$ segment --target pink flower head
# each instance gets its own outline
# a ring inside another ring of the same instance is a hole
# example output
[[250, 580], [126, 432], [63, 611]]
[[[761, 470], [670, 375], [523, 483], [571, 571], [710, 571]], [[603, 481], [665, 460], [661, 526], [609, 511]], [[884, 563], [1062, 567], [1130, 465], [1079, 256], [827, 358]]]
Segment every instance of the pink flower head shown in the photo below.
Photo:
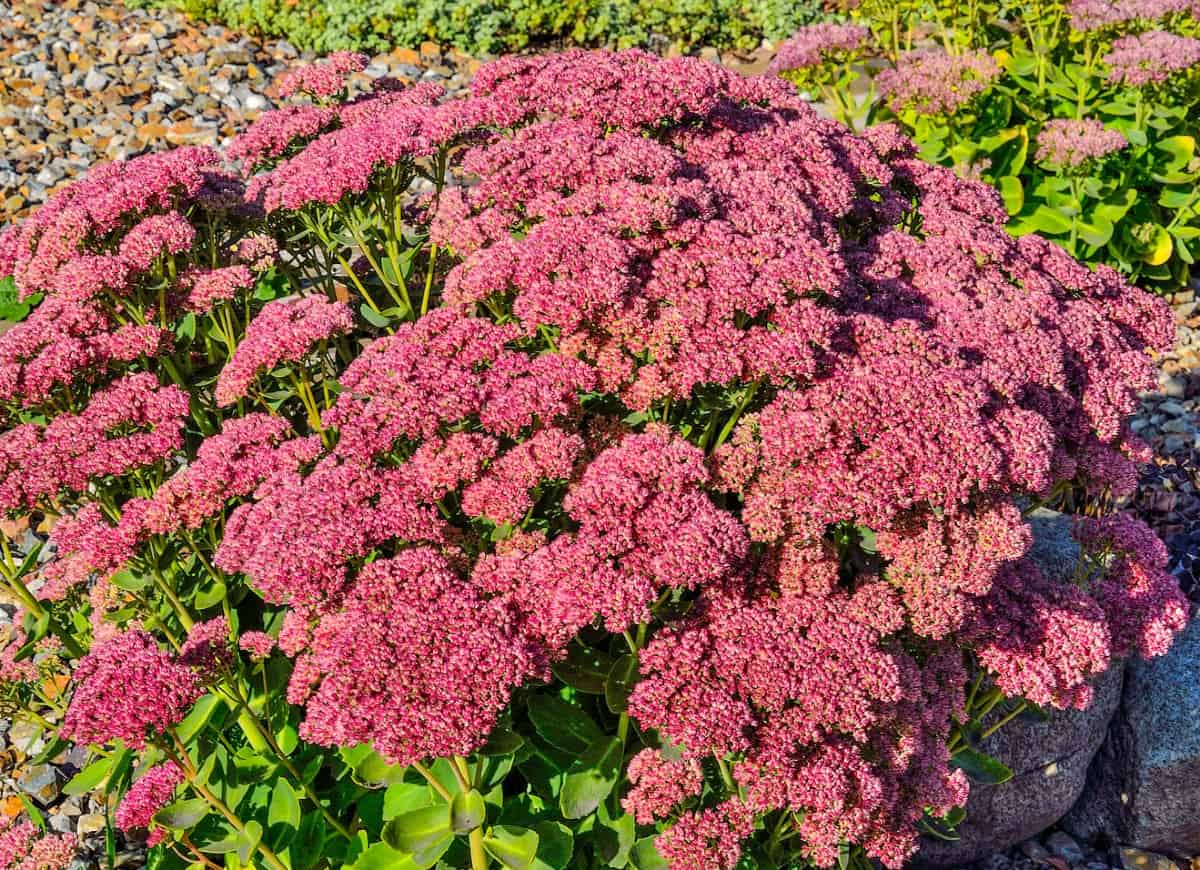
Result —
[[827, 23], [821, 23], [802, 28], [780, 46], [768, 69], [772, 73], [778, 74], [787, 71], [817, 66], [830, 57], [852, 55], [863, 50], [869, 44], [870, 30], [864, 26]]
[[369, 60], [365, 55], [347, 51], [337, 51], [328, 56], [324, 63], [304, 64], [294, 67], [278, 78], [277, 87], [280, 95], [286, 97], [303, 94], [318, 98], [331, 98], [345, 90], [347, 86], [346, 77], [351, 73], [364, 70]]
[[667, 758], [661, 751], [647, 748], [642, 750], [629, 761], [626, 775], [632, 787], [621, 803], [623, 808], [635, 817], [639, 824], [653, 825], [657, 819], [668, 817], [674, 808], [684, 800], [700, 794], [704, 783], [702, 767], [695, 759]]
[[84, 302], [106, 293], [120, 294], [125, 290], [129, 277], [129, 267], [123, 259], [110, 255], [82, 255], [63, 264], [58, 270], [54, 279], [54, 296], [69, 302]]
[[1175, 14], [1187, 14], [1194, 8], [1190, 0], [1071, 0], [1066, 5], [1072, 29], [1086, 32], [1119, 26], [1133, 21], [1156, 22]]
[[187, 637], [179, 651], [177, 659], [179, 664], [192, 668], [203, 681], [210, 682], [216, 680], [231, 667], [235, 657], [228, 620], [223, 616], [195, 624], [189, 631]]
[[427, 758], [469, 754], [483, 744], [516, 685], [543, 673], [543, 665], [518, 632], [513, 614], [500, 602], [485, 600], [449, 567], [445, 559], [428, 548], [415, 548], [390, 559], [373, 562], [360, 573], [340, 610], [322, 618], [314, 630], [311, 649], [293, 676], [291, 699], [306, 698], [306, 716], [300, 730], [305, 739], [327, 746], [371, 742], [386, 759], [401, 765]]
[[914, 53], [901, 58], [895, 69], [884, 70], [876, 78], [880, 91], [893, 111], [911, 110], [921, 115], [945, 115], [952, 114], [965, 106], [976, 96], [982, 93], [1001, 73], [1000, 67], [988, 53], [980, 51], [959, 55], [952, 55], [936, 52]]
[[318, 439], [290, 439], [291, 429], [286, 419], [253, 412], [243, 417], [227, 420], [218, 434], [210, 436], [201, 443], [192, 462], [159, 487], [152, 498], [146, 517], [147, 527], [156, 534], [167, 534], [180, 528], [197, 529], [207, 518], [217, 515], [228, 501], [250, 495], [262, 482], [281, 472], [293, 472], [301, 465], [315, 459], [321, 448]]
[[219, 302], [232, 300], [239, 294], [252, 289], [255, 283], [254, 275], [249, 267], [241, 264], [213, 269], [189, 269], [182, 274], [180, 280], [187, 293], [185, 307], [190, 311], [200, 314], [208, 312]]
[[1056, 166], [1071, 168], [1078, 167], [1090, 160], [1098, 159], [1126, 147], [1128, 142], [1120, 132], [1106, 128], [1102, 122], [1094, 120], [1053, 119], [1047, 122], [1037, 137], [1036, 160]]
[[172, 762], [165, 762], [146, 770], [134, 783], [118, 805], [114, 818], [116, 826], [128, 834], [140, 829], [151, 828], [153, 816], [171, 801], [177, 788], [184, 782], [184, 776], [179, 767]]
[[132, 272], [146, 272], [160, 256], [181, 253], [190, 249], [195, 241], [195, 230], [183, 215], [175, 211], [161, 215], [153, 215], [142, 220], [125, 235], [120, 244], [120, 259]]
[[260, 631], [249, 631], [242, 634], [238, 640], [239, 648], [248, 654], [252, 659], [261, 660], [268, 658], [275, 647], [275, 641], [270, 635]]
[[252, 234], [241, 239], [234, 248], [233, 255], [238, 263], [248, 266], [253, 273], [260, 273], [268, 271], [275, 263], [278, 257], [279, 251], [277, 242], [270, 236], [262, 234]]
[[1102, 58], [1110, 68], [1108, 79], [1110, 83], [1137, 87], [1165, 82], [1173, 75], [1200, 65], [1200, 40], [1160, 30], [1120, 38], [1113, 43], [1112, 50]]
[[229, 159], [240, 161], [247, 176], [257, 167], [284, 155], [292, 148], [328, 129], [337, 116], [337, 110], [333, 107], [301, 105], [286, 107], [264, 113], [233, 139], [227, 148], [226, 153]]
[[0, 866], [8, 870], [66, 870], [76, 856], [78, 844], [74, 834], [42, 834], [30, 819], [5, 816], [0, 816]]
[[27, 318], [0, 336], [0, 400], [19, 403], [25, 407], [34, 407], [47, 401], [62, 387], [94, 382], [107, 373], [141, 357], [151, 357], [170, 345], [172, 339], [167, 331], [153, 324], [117, 324], [100, 307], [52, 298], [43, 301]]
[[247, 327], [243, 340], [218, 377], [214, 393], [219, 404], [228, 405], [243, 397], [259, 374], [282, 363], [300, 361], [318, 342], [347, 333], [354, 327], [350, 309], [342, 303], [330, 302], [319, 296], [268, 302]]
[[64, 737], [81, 744], [103, 744], [118, 740], [135, 749], [144, 747], [147, 741], [182, 720], [202, 692], [198, 679], [192, 671], [161, 649], [150, 635], [141, 629], [132, 629], [94, 645], [78, 665], [75, 674], [75, 687], [62, 728]]

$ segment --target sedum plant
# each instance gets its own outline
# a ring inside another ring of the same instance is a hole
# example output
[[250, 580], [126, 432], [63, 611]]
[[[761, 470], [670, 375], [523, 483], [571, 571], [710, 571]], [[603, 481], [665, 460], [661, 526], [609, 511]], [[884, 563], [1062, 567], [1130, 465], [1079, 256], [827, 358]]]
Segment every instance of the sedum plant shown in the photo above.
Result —
[[[1024, 709], [1087, 706], [1091, 680], [1120, 656], [1163, 654], [1187, 617], [1161, 543], [1134, 517], [1097, 510], [1131, 490], [1143, 448], [1123, 422], [1154, 375], [1146, 350], [1171, 343], [1168, 309], [1103, 265], [1092, 270], [1040, 236], [1010, 237], [1001, 200], [989, 187], [923, 162], [894, 126], [856, 135], [820, 117], [781, 80], [743, 77], [694, 59], [573, 52], [495, 61], [460, 99], [383, 80], [354, 95], [344, 82], [366, 59], [344, 54], [290, 72], [280, 87], [298, 102], [262, 116], [221, 154], [193, 147], [96, 168], [0, 239], [0, 263], [31, 310], [0, 339], [0, 499], [7, 511], [53, 525], [45, 552], [4, 549], [4, 579], [25, 607], [0, 663], [13, 709], [94, 758], [67, 787], [113, 795], [112, 828], [149, 839], [155, 868], [768, 868], [906, 862], [921, 831], [951, 837], [973, 779], [1000, 783], [1010, 773], [977, 744]], [[1027, 513], [1039, 504], [1081, 510], [1074, 531], [1086, 555], [1072, 583], [1048, 579], [1030, 559]]]
[[1200, 89], [1200, 6], [1180, 0], [1067, 0], [1007, 0], [997, 3], [944, 4], [919, 0], [895, 4], [866, 0], [852, 11], [853, 24], [806, 27], [781, 47], [772, 69], [826, 102], [835, 116], [853, 126], [895, 120], [919, 144], [921, 157], [990, 183], [1002, 194], [1013, 234], [1040, 233], [1084, 261], [1109, 264], [1140, 285], [1169, 293], [1186, 287], [1200, 249], [1200, 156], [1196, 144]]

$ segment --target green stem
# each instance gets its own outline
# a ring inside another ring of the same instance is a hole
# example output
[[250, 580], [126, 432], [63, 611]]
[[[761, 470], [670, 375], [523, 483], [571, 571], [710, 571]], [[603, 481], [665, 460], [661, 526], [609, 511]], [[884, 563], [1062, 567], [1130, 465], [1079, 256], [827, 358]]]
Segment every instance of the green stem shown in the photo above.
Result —
[[[233, 811], [217, 796], [197, 779], [197, 774], [184, 745], [173, 729], [168, 731], [175, 744], [175, 753], [169, 747], [163, 746], [164, 751], [176, 761], [190, 787], [203, 799], [224, 816], [239, 834], [245, 834], [245, 826]], [[275, 870], [290, 870], [267, 845], [260, 840], [256, 848], [269, 866]]]
[[482, 828], [478, 827], [470, 831], [469, 838], [472, 870], [487, 870], [489, 864], [489, 860], [483, 844], [483, 833]]

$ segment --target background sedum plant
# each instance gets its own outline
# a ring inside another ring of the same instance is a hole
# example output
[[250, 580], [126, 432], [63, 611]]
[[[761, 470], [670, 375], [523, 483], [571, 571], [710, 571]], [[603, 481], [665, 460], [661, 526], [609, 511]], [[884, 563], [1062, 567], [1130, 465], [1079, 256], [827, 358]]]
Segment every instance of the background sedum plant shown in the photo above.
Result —
[[1142, 286], [1170, 293], [1186, 287], [1200, 249], [1200, 156], [1196, 144], [1200, 97], [1200, 5], [1182, 0], [1088, 0], [944, 4], [919, 0], [894, 4], [866, 0], [851, 11], [852, 25], [817, 25], [801, 31], [780, 49], [773, 69], [827, 102], [836, 117], [852, 125], [892, 119], [917, 141], [922, 157], [993, 185], [1002, 195], [1014, 234], [1038, 233], [1053, 239], [1083, 261], [1109, 264]]
[[777, 0], [610, 0], [505, 0], [496, 3], [483, 0], [326, 0], [138, 0], [142, 3], [168, 3], [200, 19], [221, 21], [232, 27], [286, 38], [300, 48], [319, 51], [352, 50], [387, 51], [398, 45], [415, 47], [427, 39], [471, 53], [498, 53], [554, 44], [601, 45], [615, 47], [674, 45], [687, 51], [710, 45], [724, 49], [753, 50], [765, 39], [780, 39], [821, 14], [820, 3]]
[[[25, 607], [0, 663], [9, 705], [60, 740], [90, 747], [94, 761], [67, 787], [119, 796], [113, 826], [150, 839], [154, 867], [384, 868], [783, 868], [907, 860], [921, 830], [949, 837], [974, 778], [999, 783], [1010, 773], [976, 744], [1028, 706], [1085, 707], [1092, 679], [1121, 655], [1161, 655], [1188, 615], [1159, 540], [1135, 518], [1101, 509], [1132, 488], [1141, 448], [1123, 420], [1153, 376], [1147, 350], [1171, 343], [1168, 309], [1105, 266], [1089, 269], [1040, 236], [1010, 237], [1001, 200], [986, 186], [925, 163], [894, 126], [851, 135], [774, 78], [745, 78], [697, 60], [581, 51], [488, 64], [462, 99], [379, 80], [369, 93], [347, 94], [344, 77], [366, 61], [348, 53], [289, 72], [279, 88], [298, 102], [262, 116], [222, 154], [193, 147], [96, 168], [0, 239], [0, 263], [30, 311], [0, 339], [0, 504], [51, 524], [49, 559], [4, 545], [3, 578]], [[1087, 556], [1071, 584], [1048, 580], [1029, 559], [1027, 512], [1039, 503], [1080, 510], [1074, 531]], [[33, 820], [21, 823], [9, 866], [59, 866], [71, 843], [38, 834]]]

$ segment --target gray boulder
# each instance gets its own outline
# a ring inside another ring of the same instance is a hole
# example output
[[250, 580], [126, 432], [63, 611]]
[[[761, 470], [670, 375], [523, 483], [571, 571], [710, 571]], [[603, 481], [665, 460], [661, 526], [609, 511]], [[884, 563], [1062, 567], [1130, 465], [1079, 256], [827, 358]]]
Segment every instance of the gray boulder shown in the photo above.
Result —
[[[1075, 804], [1084, 788], [1089, 765], [1102, 743], [1121, 697], [1122, 667], [1116, 665], [1096, 681], [1093, 703], [1084, 711], [1051, 711], [1049, 717], [1023, 713], [980, 744], [978, 749], [1005, 763], [1014, 773], [1012, 780], [997, 786], [972, 783], [966, 819], [956, 830], [957, 840], [951, 842], [924, 837], [915, 863], [928, 867], [948, 867], [971, 863], [1027, 840], [1059, 821]], [[1070, 537], [1070, 518], [1041, 508], [1030, 516], [1035, 542], [1030, 554], [1046, 575], [1066, 582], [1074, 573], [1080, 557], [1078, 544]]]
[[965, 821], [955, 831], [959, 839], [949, 842], [924, 837], [917, 860], [928, 867], [951, 867], [974, 862], [1032, 838], [1063, 818], [1084, 791], [1089, 765], [1099, 749], [1121, 697], [1122, 668], [1117, 664], [1096, 681], [1093, 703], [1084, 711], [1053, 711], [1047, 718], [1023, 713], [980, 744], [979, 749], [1006, 764], [1014, 773], [1012, 780], [996, 786], [972, 782]]
[[1200, 619], [1194, 619], [1167, 655], [1150, 661], [1134, 660], [1128, 667], [1121, 708], [1109, 729], [1108, 739], [1090, 769], [1085, 794], [1064, 821], [1064, 827], [1080, 838], [1114, 840], [1148, 850], [1188, 855], [1200, 852]]

